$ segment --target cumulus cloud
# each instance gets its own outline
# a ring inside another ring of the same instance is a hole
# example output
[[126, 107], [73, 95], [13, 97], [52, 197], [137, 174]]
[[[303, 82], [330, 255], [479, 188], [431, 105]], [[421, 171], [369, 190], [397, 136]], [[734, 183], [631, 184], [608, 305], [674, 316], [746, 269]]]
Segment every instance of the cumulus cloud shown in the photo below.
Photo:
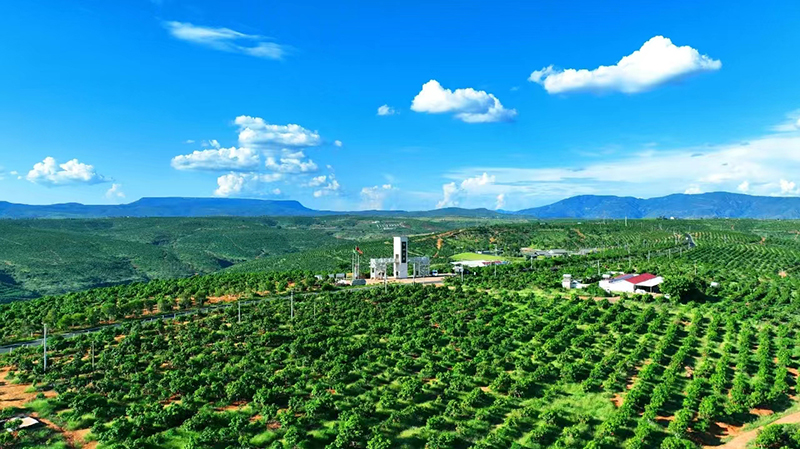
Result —
[[387, 116], [394, 115], [396, 114], [396, 110], [385, 103], [384, 105], [380, 106], [377, 111], [377, 115], [382, 116]]
[[309, 187], [317, 187], [323, 185], [327, 180], [327, 176], [325, 175], [321, 175], [311, 178], [311, 179], [306, 185]]
[[280, 189], [275, 188], [269, 189], [266, 185], [282, 179], [283, 174], [277, 173], [268, 174], [250, 173], [231, 173], [220, 176], [217, 180], [218, 187], [215, 191], [213, 195], [223, 197], [248, 196], [259, 196], [280, 195]]
[[496, 201], [495, 210], [499, 210], [504, 208], [505, 204], [505, 194], [498, 194], [496, 198]]
[[749, 181], [745, 180], [744, 179], [737, 187], [738, 192], [746, 193], [749, 191], [750, 187]]
[[662, 84], [694, 73], [719, 70], [722, 65], [720, 61], [701, 54], [695, 49], [689, 46], [676, 47], [668, 37], [655, 36], [643, 44], [640, 49], [622, 58], [617, 64], [610, 66], [601, 66], [593, 70], [583, 69], [574, 69], [558, 70], [551, 66], [535, 71], [530, 76], [528, 80], [542, 85], [548, 93], [553, 94], [580, 91], [593, 91], [598, 92], [615, 91], [632, 94], [648, 90]]
[[795, 182], [786, 180], [782, 178], [779, 183], [780, 185], [780, 195], [796, 195], [800, 194], [800, 189], [797, 188]]
[[77, 159], [73, 159], [63, 164], [58, 164], [56, 160], [52, 157], [46, 157], [42, 162], [36, 163], [26, 176], [26, 179], [31, 182], [51, 186], [57, 186], [75, 184], [94, 184], [106, 182], [105, 178], [97, 173], [92, 165], [81, 163]]
[[459, 206], [462, 198], [467, 195], [479, 193], [486, 190], [485, 187], [493, 185], [496, 179], [494, 175], [489, 175], [485, 171], [483, 174], [473, 177], [466, 178], [458, 185], [454, 182], [447, 183], [442, 186], [443, 194], [442, 199], [437, 203], [436, 208], [453, 207]]
[[121, 184], [113, 183], [111, 187], [105, 192], [105, 197], [109, 199], [124, 199], [126, 195], [121, 189], [122, 185]]
[[382, 210], [386, 199], [392, 192], [396, 190], [391, 184], [385, 184], [380, 186], [376, 185], [371, 187], [363, 187], [360, 194], [361, 198], [361, 208], [369, 210]]
[[210, 27], [200, 26], [185, 22], [169, 21], [163, 24], [166, 29], [174, 38], [216, 50], [247, 55], [259, 58], [280, 60], [285, 56], [288, 47], [270, 41], [265, 36], [247, 34], [223, 27]]
[[453, 90], [443, 88], [437, 80], [431, 80], [422, 86], [422, 90], [413, 98], [411, 109], [416, 112], [435, 113], [453, 113], [456, 118], [468, 123], [480, 123], [512, 121], [517, 114], [516, 109], [505, 109], [498, 99], [492, 94], [470, 88]]
[[342, 141], [338, 140], [335, 140], [334, 142], [334, 146], [338, 147], [342, 147], [343, 145]]
[[684, 192], [684, 194], [692, 195], [695, 194], [699, 194], [703, 193], [699, 186], [694, 185], [687, 188]]
[[280, 125], [270, 124], [261, 118], [248, 116], [243, 116], [236, 117], [235, 123], [239, 128], [239, 142], [241, 146], [254, 146], [261, 145], [283, 147], [307, 147], [320, 145], [322, 141], [318, 131], [311, 131], [297, 124]]
[[308, 173], [317, 171], [318, 167], [311, 159], [306, 159], [305, 154], [301, 151], [293, 152], [289, 150], [283, 150], [283, 154], [278, 161], [275, 157], [267, 157], [266, 164], [266, 168], [272, 171], [282, 173]]
[[313, 192], [313, 196], [317, 198], [332, 195], [338, 195], [341, 186], [332, 173], [325, 178], [327, 179], [322, 182], [322, 187], [318, 189]]
[[231, 170], [238, 171], [247, 171], [258, 167], [260, 163], [260, 156], [258, 152], [250, 148], [238, 148], [234, 147], [226, 148], [220, 148], [216, 144], [217, 149], [209, 149], [196, 151], [187, 155], [179, 155], [174, 157], [171, 162], [172, 167], [178, 170], [190, 170], [223, 171]]

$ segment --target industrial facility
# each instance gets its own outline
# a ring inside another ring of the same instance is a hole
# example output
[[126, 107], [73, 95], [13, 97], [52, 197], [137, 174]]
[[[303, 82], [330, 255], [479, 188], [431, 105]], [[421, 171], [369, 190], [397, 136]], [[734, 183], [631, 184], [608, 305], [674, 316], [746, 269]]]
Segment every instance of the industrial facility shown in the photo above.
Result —
[[[430, 272], [430, 260], [427, 256], [419, 257], [408, 257], [408, 237], [402, 236], [395, 236], [393, 239], [393, 257], [389, 258], [374, 258], [370, 259], [370, 277], [373, 279], [383, 279], [389, 277], [389, 267], [391, 267], [394, 279], [406, 279], [410, 277], [422, 277], [429, 276]], [[410, 275], [408, 269], [411, 268]]]

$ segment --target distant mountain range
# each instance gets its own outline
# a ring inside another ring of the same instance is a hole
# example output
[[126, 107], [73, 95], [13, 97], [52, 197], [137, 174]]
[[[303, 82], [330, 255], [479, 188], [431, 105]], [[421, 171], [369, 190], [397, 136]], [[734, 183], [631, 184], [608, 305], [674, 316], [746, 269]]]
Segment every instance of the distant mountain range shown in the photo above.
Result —
[[800, 197], [765, 197], [723, 192], [713, 192], [701, 194], [675, 194], [657, 198], [643, 199], [629, 197], [585, 195], [568, 198], [546, 206], [522, 210], [515, 213], [542, 218], [580, 218], [584, 219], [597, 218], [655, 218], [659, 217], [694, 218], [745, 218], [768, 219], [800, 219]]
[[800, 197], [764, 197], [722, 192], [701, 194], [675, 194], [657, 198], [643, 199], [628, 197], [589, 195], [576, 196], [545, 206], [517, 211], [493, 211], [486, 209], [445, 208], [426, 211], [361, 211], [339, 212], [309, 209], [294, 200], [267, 200], [211, 198], [144, 198], [128, 204], [116, 205], [85, 205], [77, 203], [69, 203], [49, 205], [26, 205], [0, 201], [0, 218], [91, 218], [114, 217], [185, 217], [208, 216], [306, 216], [339, 215], [431, 217], [455, 216], [475, 218], [480, 217], [493, 218], [521, 216], [552, 219], [559, 218], [589, 219], [596, 218], [654, 218], [663, 216], [681, 218], [719, 218], [800, 219]]

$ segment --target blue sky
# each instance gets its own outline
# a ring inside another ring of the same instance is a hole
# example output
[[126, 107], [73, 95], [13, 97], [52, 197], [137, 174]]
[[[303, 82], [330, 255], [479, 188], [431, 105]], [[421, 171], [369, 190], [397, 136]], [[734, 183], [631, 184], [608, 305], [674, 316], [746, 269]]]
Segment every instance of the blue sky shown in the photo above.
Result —
[[0, 154], [0, 200], [39, 204], [62, 202], [105, 203], [129, 202], [145, 196], [216, 196], [295, 199], [310, 207], [326, 209], [398, 208], [417, 209], [451, 206], [517, 209], [540, 205], [577, 194], [611, 194], [643, 197], [722, 190], [768, 195], [800, 195], [800, 29], [800, 2], [748, 3], [732, 9], [728, 2], [669, 2], [616, 2], [614, 7], [599, 8], [597, 2], [404, 2], [381, 6], [381, 2], [157, 1], [6, 1], [0, 3], [0, 14], [8, 19], [0, 30], [0, 134], [5, 142]]

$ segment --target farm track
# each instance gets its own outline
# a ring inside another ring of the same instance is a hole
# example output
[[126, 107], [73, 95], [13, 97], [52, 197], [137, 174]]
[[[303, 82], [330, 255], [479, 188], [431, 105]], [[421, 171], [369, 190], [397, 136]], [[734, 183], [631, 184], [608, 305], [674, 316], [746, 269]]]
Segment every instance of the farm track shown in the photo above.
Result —
[[[703, 446], [707, 449], [713, 448], [722, 449], [745, 449], [749, 443], [757, 437], [760, 430], [761, 430], [766, 426], [761, 426], [761, 427], [736, 434], [731, 440], [721, 445], [715, 446]], [[770, 424], [770, 425], [783, 424], [796, 424], [800, 423], [800, 412], [795, 412], [782, 417]]]

